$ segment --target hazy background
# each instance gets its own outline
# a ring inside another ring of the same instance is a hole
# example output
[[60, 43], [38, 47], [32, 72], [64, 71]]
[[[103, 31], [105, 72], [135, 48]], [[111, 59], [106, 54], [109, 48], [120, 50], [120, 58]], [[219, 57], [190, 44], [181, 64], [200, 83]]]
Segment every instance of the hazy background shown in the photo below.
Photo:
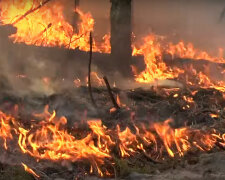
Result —
[[[151, 32], [161, 35], [165, 35], [171, 37], [175, 42], [182, 39], [183, 40], [193, 42], [198, 48], [202, 48], [209, 51], [217, 50], [219, 46], [225, 48], [225, 18], [219, 23], [220, 14], [225, 6], [225, 0], [133, 0], [133, 31], [138, 39]], [[85, 11], [90, 11], [94, 18], [96, 22], [95, 27], [95, 32], [98, 36], [102, 36], [110, 31], [110, 23], [109, 19], [110, 7], [110, 0], [80, 0], [81, 9]]]

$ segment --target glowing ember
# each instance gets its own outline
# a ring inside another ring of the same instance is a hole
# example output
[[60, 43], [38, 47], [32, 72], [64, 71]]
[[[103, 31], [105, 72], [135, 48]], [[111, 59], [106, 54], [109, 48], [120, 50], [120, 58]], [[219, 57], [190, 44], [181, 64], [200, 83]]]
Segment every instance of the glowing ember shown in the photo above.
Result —
[[38, 175], [30, 168], [25, 164], [24, 163], [20, 163], [23, 165], [25, 171], [26, 171], [36, 177], [39, 178], [41, 176]]

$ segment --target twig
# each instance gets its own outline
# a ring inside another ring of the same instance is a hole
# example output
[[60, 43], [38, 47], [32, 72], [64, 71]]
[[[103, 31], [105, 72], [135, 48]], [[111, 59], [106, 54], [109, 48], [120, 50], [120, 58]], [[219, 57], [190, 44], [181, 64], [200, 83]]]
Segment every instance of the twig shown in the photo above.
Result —
[[[41, 37], [46, 31], [46, 38], [47, 36], [47, 31], [50, 27], [51, 29], [52, 23], [49, 23], [47, 27], [42, 31], [41, 31], [37, 37], [37, 38]], [[37, 39], [34, 44], [35, 44], [39, 41]], [[43, 38], [42, 41], [43, 43]]]
[[30, 14], [34, 12], [42, 7], [46, 4], [52, 0], [47, 0], [45, 1], [35, 8], [33, 9], [28, 10], [25, 14], [21, 16], [16, 20], [11, 24], [14, 25], [23, 19]]
[[89, 59], [88, 74], [88, 85], [89, 93], [92, 103], [94, 106], [95, 107], [97, 108], [97, 106], [93, 97], [92, 91], [91, 80], [91, 70], [92, 56], [92, 51], [93, 45], [92, 32], [90, 32], [90, 54]]
[[162, 164], [162, 162], [155, 160], [151, 157], [145, 152], [143, 150], [143, 155], [151, 162], [155, 164]]
[[117, 110], [120, 109], [120, 108], [115, 99], [112, 93], [112, 91], [110, 85], [106, 76], [103, 77], [103, 78], [107, 88], [109, 95], [114, 106]]

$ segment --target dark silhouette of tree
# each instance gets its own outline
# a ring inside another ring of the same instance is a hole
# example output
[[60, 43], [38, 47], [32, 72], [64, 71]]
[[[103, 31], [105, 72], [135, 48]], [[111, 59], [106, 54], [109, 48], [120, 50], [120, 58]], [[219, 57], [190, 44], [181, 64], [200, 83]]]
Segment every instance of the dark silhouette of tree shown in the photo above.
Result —
[[131, 70], [129, 66], [131, 63], [132, 54], [131, 41], [131, 32], [132, 34], [131, 25], [131, 19], [132, 13], [131, 15], [132, 7], [132, 0], [110, 0], [111, 4], [111, 11], [110, 15], [111, 25], [111, 54], [115, 60], [116, 61], [118, 62], [118, 66], [123, 69], [123, 71], [124, 75], [128, 76], [131, 74]]

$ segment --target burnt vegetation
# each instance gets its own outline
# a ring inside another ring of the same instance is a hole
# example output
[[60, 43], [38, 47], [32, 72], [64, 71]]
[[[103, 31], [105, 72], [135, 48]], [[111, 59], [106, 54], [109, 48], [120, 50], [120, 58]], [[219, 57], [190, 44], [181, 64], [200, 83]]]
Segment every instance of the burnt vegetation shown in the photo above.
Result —
[[[61, 16], [53, 22], [60, 22], [60, 27], [52, 22], [44, 22], [46, 26], [37, 32], [38, 37], [30, 35], [28, 41], [21, 30], [21, 26], [27, 19], [37, 17], [38, 13], [52, 12], [51, 6], [59, 7], [63, 4], [53, 4], [54, 1], [46, 0], [33, 5], [29, 9], [12, 21], [8, 22], [7, 10], [3, 5], [11, 6], [5, 2], [0, 3], [1, 10], [6, 13], [0, 16], [4, 25], [0, 26], [2, 55], [2, 73], [0, 81], [0, 140], [2, 148], [0, 154], [0, 179], [41, 179], [45, 180], [111, 178], [126, 179], [185, 179], [186, 177], [198, 179], [213, 178], [224, 179], [225, 121], [225, 61], [223, 57], [213, 57], [203, 51], [197, 51], [191, 44], [185, 45], [183, 41], [175, 45], [165, 42], [164, 38], [152, 35], [146, 37], [143, 46], [132, 45], [132, 0], [111, 0], [111, 10], [110, 14], [111, 28], [110, 42], [106, 41], [102, 44], [97, 42], [93, 34], [93, 19], [79, 10], [80, 0], [74, 0], [75, 7], [74, 24], [67, 24]], [[76, 80], [71, 78], [70, 70], [76, 68]], [[54, 68], [61, 71], [51, 72]], [[21, 87], [27, 91], [18, 91]], [[30, 72], [31, 76], [23, 73]], [[30, 63], [27, 69], [26, 62]]]

